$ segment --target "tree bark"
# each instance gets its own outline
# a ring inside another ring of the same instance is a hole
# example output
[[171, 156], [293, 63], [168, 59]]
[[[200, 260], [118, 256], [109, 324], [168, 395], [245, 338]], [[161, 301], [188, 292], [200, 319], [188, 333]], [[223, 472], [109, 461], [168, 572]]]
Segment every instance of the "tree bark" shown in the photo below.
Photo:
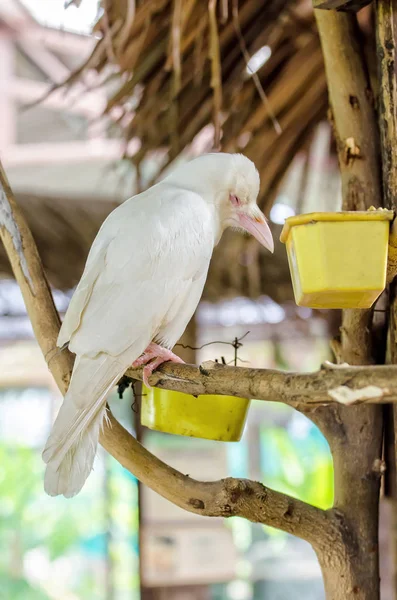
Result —
[[[379, 123], [382, 146], [381, 146], [384, 197], [386, 206], [397, 211], [397, 159], [395, 148], [397, 141], [397, 98], [396, 63], [396, 30], [397, 2], [393, 0], [376, 0], [376, 45], [378, 64], [379, 81], [380, 85], [378, 102], [379, 108]], [[385, 457], [387, 469], [386, 476], [385, 494], [390, 503], [391, 526], [389, 530], [392, 553], [392, 577], [394, 598], [397, 598], [397, 475], [396, 471], [397, 459], [396, 433], [397, 429], [397, 411], [395, 406], [385, 407]], [[392, 271], [390, 264], [388, 276], [389, 285], [389, 312], [388, 361], [397, 365], [397, 290], [395, 278], [396, 270]], [[397, 257], [396, 225], [393, 224], [390, 240], [390, 253], [391, 263], [396, 263]]]
[[[326, 404], [340, 404], [349, 406], [355, 404], [380, 404], [397, 402], [397, 366], [378, 365], [363, 367], [325, 363], [319, 371], [310, 373], [290, 373], [267, 369], [258, 369], [228, 366], [209, 361], [200, 366], [172, 363], [166, 363], [160, 366], [149, 379], [151, 385], [159, 388], [183, 392], [196, 396], [204, 394], [220, 394], [283, 403], [302, 411], [316, 411]], [[142, 380], [142, 369], [130, 369], [125, 372], [131, 379]]]
[[[317, 552], [322, 567], [328, 600], [346, 600], [352, 598], [364, 600], [376, 600], [379, 596], [378, 522], [380, 479], [382, 472], [382, 411], [380, 407], [368, 406], [348, 410], [344, 407], [330, 407], [323, 410], [315, 419], [328, 439], [334, 462], [335, 497], [334, 507], [338, 514], [343, 515], [345, 556], [340, 565], [332, 548], [325, 552]], [[370, 85], [363, 56], [361, 55], [357, 21], [355, 15], [316, 10], [316, 17], [323, 49], [335, 135], [342, 178], [343, 210], [367, 210], [371, 205], [382, 206], [382, 198], [380, 174], [378, 132]], [[369, 365], [374, 362], [371, 337], [372, 315], [370, 311], [344, 311], [337, 359], [353, 365]]]
[[[69, 383], [74, 360], [73, 355], [67, 350], [61, 353], [57, 352], [56, 343], [60, 325], [60, 319], [56, 309], [33, 237], [19, 208], [16, 204], [4, 170], [0, 162], [0, 236], [8, 256], [16, 279], [21, 289], [35, 336], [48, 365], [61, 392], [65, 393]], [[29, 310], [30, 307], [37, 307], [37, 310]]]

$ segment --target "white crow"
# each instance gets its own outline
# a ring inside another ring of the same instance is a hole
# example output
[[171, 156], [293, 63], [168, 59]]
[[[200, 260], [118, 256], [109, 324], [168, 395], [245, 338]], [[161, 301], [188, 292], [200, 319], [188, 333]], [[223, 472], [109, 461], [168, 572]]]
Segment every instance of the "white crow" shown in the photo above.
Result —
[[45, 489], [49, 495], [71, 497], [80, 491], [93, 466], [101, 426], [105, 417], [107, 395], [129, 366], [144, 365], [144, 379], [146, 383], [152, 371], [165, 361], [183, 362], [170, 351], [183, 333], [200, 300], [214, 247], [227, 227], [237, 227], [250, 233], [264, 246], [273, 252], [273, 239], [265, 218], [256, 203], [259, 189], [259, 175], [253, 163], [241, 154], [212, 153], [197, 158], [180, 166], [161, 182], [117, 207], [105, 220], [91, 248], [82, 277], [70, 302], [57, 341], [59, 348], [69, 343], [69, 348], [76, 356], [71, 382], [43, 453], [43, 458], [46, 464]]

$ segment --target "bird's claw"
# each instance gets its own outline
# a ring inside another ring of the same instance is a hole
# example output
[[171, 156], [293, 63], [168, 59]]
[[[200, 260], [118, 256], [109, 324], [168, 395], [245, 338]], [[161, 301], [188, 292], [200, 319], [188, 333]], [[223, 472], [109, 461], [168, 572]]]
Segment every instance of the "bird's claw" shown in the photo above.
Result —
[[132, 366], [137, 367], [143, 366], [143, 382], [147, 388], [152, 389], [149, 383], [149, 379], [153, 372], [162, 364], [165, 362], [185, 363], [182, 359], [171, 351], [152, 342], [141, 356], [135, 360]]

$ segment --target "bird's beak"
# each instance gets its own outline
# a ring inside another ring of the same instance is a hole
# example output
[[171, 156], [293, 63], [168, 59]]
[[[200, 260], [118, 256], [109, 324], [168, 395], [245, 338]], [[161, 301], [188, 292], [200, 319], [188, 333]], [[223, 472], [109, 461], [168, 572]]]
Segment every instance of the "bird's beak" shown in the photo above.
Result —
[[237, 213], [239, 225], [259, 241], [259, 243], [269, 250], [272, 254], [274, 251], [274, 244], [273, 237], [265, 216], [256, 205], [254, 207], [250, 207], [249, 210], [241, 210]]

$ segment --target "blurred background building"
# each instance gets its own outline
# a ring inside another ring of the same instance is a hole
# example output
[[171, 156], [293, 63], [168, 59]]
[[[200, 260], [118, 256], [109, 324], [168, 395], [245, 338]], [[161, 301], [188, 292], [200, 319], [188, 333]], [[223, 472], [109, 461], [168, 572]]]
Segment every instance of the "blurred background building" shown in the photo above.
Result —
[[[324, 597], [318, 561], [308, 544], [281, 532], [233, 518], [225, 522], [184, 513], [147, 489], [140, 489], [136, 480], [103, 451], [99, 453], [95, 470], [81, 494], [71, 501], [44, 495], [41, 450], [61, 400], [34, 338], [17, 285], [13, 281], [4, 251], [0, 249], [0, 574], [0, 598], [6, 600], [264, 600], [320, 600]], [[17, 199], [34, 233], [61, 315], [81, 274], [89, 247], [104, 218], [119, 203], [149, 183], [172, 156], [165, 156], [165, 145], [139, 134], [144, 122], [132, 96], [129, 110], [141, 119], [136, 131], [125, 136], [125, 98], [109, 112], [107, 108], [127, 76], [115, 77], [108, 65], [86, 70], [52, 93], [94, 52], [98, 39], [88, 34], [100, 13], [97, 0], [74, 1], [65, 11], [63, 0], [0, 0], [0, 154]], [[258, 26], [253, 2], [241, 2], [242, 29], [252, 60], [243, 77], [251, 105], [258, 94], [251, 77], [258, 74], [284, 132], [277, 140], [272, 122], [260, 99], [261, 121], [248, 123], [241, 102], [226, 95], [229, 106], [237, 106], [237, 129], [256, 142], [262, 135], [264, 150], [251, 145], [247, 136], [234, 146], [225, 116], [225, 149], [258, 152], [268, 157], [259, 165], [264, 183], [262, 194], [276, 240], [286, 216], [314, 210], [337, 210], [340, 206], [340, 182], [326, 113], [326, 92], [321, 55], [309, 2], [271, 2], [261, 22], [267, 19], [270, 29]], [[294, 306], [284, 246], [276, 242], [275, 257], [265, 256], [247, 239], [230, 232], [216, 252], [204, 297], [186, 336], [187, 343], [197, 348], [196, 360], [234, 360], [233, 339], [245, 336], [237, 357], [241, 364], [299, 371], [315, 370], [329, 355], [328, 344], [338, 318]], [[242, 442], [235, 444], [216, 443], [140, 430], [137, 403], [128, 389], [121, 401], [115, 392], [110, 402], [115, 415], [129, 430], [139, 434], [153, 453], [185, 473], [209, 480], [228, 476], [249, 477], [324, 508], [332, 504], [332, 462], [326, 440], [307, 418], [285, 406], [253, 401]], [[187, 152], [179, 154], [181, 160], [212, 145], [213, 126], [198, 123]], [[228, 52], [222, 48], [226, 82], [237, 75], [230, 66], [241, 52], [237, 36]], [[296, 56], [309, 59], [302, 72], [296, 72]], [[168, 2], [162, 2], [157, 11], [169, 11]], [[144, 94], [144, 81], [135, 94]]]

